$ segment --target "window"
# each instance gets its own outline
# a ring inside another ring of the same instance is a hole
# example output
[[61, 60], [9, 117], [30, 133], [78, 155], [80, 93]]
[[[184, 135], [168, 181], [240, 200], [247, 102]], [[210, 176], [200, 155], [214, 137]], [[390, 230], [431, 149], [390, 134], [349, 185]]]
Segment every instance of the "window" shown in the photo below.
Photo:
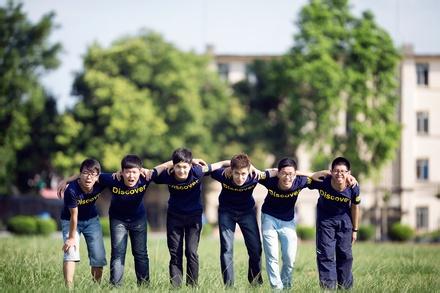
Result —
[[247, 81], [252, 85], [255, 85], [257, 82], [257, 77], [253, 69], [253, 66], [250, 64], [246, 64], [245, 70], [246, 76]]
[[426, 63], [418, 63], [416, 64], [417, 80], [417, 84], [419, 85], [423, 85], [427, 86], [428, 85], [429, 75], [429, 65]]
[[417, 133], [420, 134], [428, 134], [429, 130], [429, 113], [427, 112], [417, 112]]
[[429, 163], [428, 159], [418, 159], [416, 162], [416, 175], [418, 180], [424, 180], [422, 181], [428, 180], [429, 176]]
[[225, 63], [219, 63], [217, 64], [218, 72], [221, 78], [227, 81], [228, 81], [229, 75], [229, 64]]
[[428, 229], [428, 221], [429, 211], [428, 207], [417, 207], [416, 210], [416, 228], [419, 229]]

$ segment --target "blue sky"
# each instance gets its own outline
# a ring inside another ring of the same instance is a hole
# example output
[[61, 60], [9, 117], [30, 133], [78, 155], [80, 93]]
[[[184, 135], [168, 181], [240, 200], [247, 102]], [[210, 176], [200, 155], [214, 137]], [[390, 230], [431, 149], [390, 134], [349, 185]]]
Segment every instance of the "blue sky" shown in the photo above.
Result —
[[[216, 53], [228, 54], [282, 54], [293, 44], [292, 37], [295, 31], [294, 22], [301, 7], [309, 1], [303, 0], [210, 0], [88, 0], [23, 0], [24, 10], [32, 21], [36, 21], [44, 14], [52, 10], [56, 13], [55, 22], [60, 26], [50, 38], [63, 44], [64, 50], [61, 56], [62, 64], [58, 69], [44, 78], [44, 82], [48, 90], [58, 97], [59, 108], [63, 109], [73, 103], [70, 92], [74, 72], [80, 70], [82, 66], [81, 57], [92, 42], [96, 41], [105, 46], [110, 45], [112, 41], [124, 35], [134, 35], [144, 28], [151, 29], [162, 34], [166, 40], [173, 43], [182, 50], [193, 50], [200, 53], [204, 52], [207, 44], [214, 45]], [[378, 23], [389, 32], [398, 46], [404, 43], [413, 43], [416, 53], [440, 55], [440, 0], [350, 0], [351, 5], [355, 14], [368, 9], [373, 12]], [[2, 7], [7, 0], [0, 0]]]

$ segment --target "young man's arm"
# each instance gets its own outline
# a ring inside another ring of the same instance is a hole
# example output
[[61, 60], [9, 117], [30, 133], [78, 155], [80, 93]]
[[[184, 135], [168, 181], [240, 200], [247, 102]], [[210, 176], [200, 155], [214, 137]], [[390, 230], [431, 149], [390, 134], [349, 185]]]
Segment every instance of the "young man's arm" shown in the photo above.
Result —
[[230, 165], [230, 160], [223, 160], [225, 161], [221, 161], [211, 164], [211, 169], [209, 169], [209, 166], [202, 166], [202, 169], [204, 173], [211, 172], [209, 171], [214, 171], [223, 167], [229, 167]]
[[[170, 160], [154, 167], [153, 169], [155, 169], [157, 173], [157, 175], [159, 175], [164, 171], [173, 167], [173, 161]], [[152, 175], [152, 173], [151, 172], [150, 179]]]
[[352, 204], [351, 209], [351, 216], [353, 223], [352, 222], [353, 227], [352, 236], [352, 243], [354, 243], [355, 242], [357, 238], [357, 234], [359, 227], [359, 211], [360, 209], [358, 204]]
[[79, 179], [80, 175], [78, 174], [70, 176], [66, 179], [61, 180], [58, 184], [57, 189], [57, 197], [61, 199], [63, 194], [69, 183], [78, 179]]
[[69, 208], [70, 214], [71, 214], [70, 221], [69, 234], [67, 239], [64, 244], [63, 249], [63, 251], [67, 252], [71, 246], [76, 248], [75, 233], [77, 229], [78, 215], [78, 208], [76, 207], [74, 208]]

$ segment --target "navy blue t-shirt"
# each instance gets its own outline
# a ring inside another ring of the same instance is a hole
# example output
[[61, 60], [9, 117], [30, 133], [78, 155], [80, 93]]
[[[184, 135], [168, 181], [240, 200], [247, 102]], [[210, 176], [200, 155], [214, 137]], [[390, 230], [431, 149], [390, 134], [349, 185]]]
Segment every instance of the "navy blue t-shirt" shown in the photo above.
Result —
[[77, 179], [69, 184], [67, 188], [64, 193], [64, 206], [61, 213], [61, 220], [70, 220], [71, 216], [69, 208], [78, 208], [78, 221], [84, 221], [88, 220], [97, 216], [98, 214], [95, 203], [103, 189], [106, 187], [98, 183], [94, 184], [91, 193], [85, 193], [81, 188]]
[[291, 221], [294, 217], [294, 207], [298, 197], [298, 195], [303, 188], [307, 187], [311, 179], [305, 176], [296, 176], [293, 182], [291, 187], [287, 190], [283, 190], [278, 187], [278, 177], [269, 177], [268, 172], [266, 175], [266, 179], [258, 181], [268, 189], [268, 192], [262, 207], [262, 212], [284, 221]]
[[[190, 170], [187, 179], [184, 181], [180, 181], [175, 178], [173, 173], [170, 174], [166, 171], [164, 171], [153, 181], [157, 184], [167, 184], [170, 195], [168, 203], [168, 210], [175, 213], [192, 215], [201, 214], [203, 210], [201, 199], [202, 188], [201, 183], [202, 177], [205, 175], [201, 166], [197, 165], [193, 165]], [[209, 164], [209, 171], [211, 168]]]
[[312, 181], [308, 188], [313, 189], [317, 189], [319, 192], [319, 197], [317, 205], [317, 214], [318, 220], [322, 220], [335, 217], [340, 217], [344, 215], [347, 215], [351, 217], [351, 203], [356, 205], [360, 203], [360, 190], [358, 185], [353, 187], [348, 187], [342, 191], [338, 191], [334, 189], [331, 185], [331, 177], [326, 177], [322, 182]]
[[221, 168], [210, 173], [212, 178], [218, 181], [222, 184], [222, 188], [221, 192], [219, 196], [219, 211], [226, 211], [230, 210], [235, 211], [244, 211], [255, 208], [255, 202], [252, 194], [258, 182], [258, 180], [249, 175], [244, 184], [238, 187], [234, 182], [232, 178], [227, 178], [222, 174], [225, 168]]
[[[112, 194], [112, 198], [109, 210], [109, 217], [124, 221], [133, 221], [145, 216], [146, 214], [143, 202], [143, 197], [148, 187], [152, 180], [147, 180], [141, 175], [137, 183], [132, 187], [127, 187], [124, 183], [123, 178], [119, 182], [117, 179], [113, 179], [111, 173], [102, 173], [99, 178], [99, 182], [109, 188], [109, 189]], [[157, 177], [157, 172], [155, 169], [151, 178]]]

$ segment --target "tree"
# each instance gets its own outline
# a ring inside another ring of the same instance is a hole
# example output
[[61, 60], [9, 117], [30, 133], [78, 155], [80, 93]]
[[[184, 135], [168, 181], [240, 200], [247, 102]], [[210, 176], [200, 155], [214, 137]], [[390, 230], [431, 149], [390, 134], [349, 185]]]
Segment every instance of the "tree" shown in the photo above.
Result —
[[15, 176], [17, 169], [17, 154], [32, 143], [31, 136], [33, 119], [43, 114], [47, 96], [39, 81], [40, 77], [49, 70], [56, 68], [59, 64], [57, 55], [61, 48], [59, 43], [52, 44], [47, 40], [54, 27], [53, 21], [54, 15], [50, 13], [43, 16], [39, 22], [32, 24], [22, 11], [22, 5], [9, 1], [5, 7], [0, 7], [0, 123], [0, 193], [10, 192], [12, 186], [15, 182]]
[[[334, 155], [344, 155], [352, 161], [355, 174], [369, 176], [373, 170], [378, 170], [391, 159], [398, 145], [400, 132], [400, 126], [396, 114], [398, 103], [396, 75], [399, 55], [389, 35], [374, 22], [373, 14], [366, 12], [359, 18], [351, 15], [347, 0], [313, 0], [301, 9], [298, 24], [299, 32], [294, 38], [295, 42], [290, 51], [279, 60], [275, 60], [265, 67], [254, 64], [257, 69], [257, 85], [264, 88], [256, 91], [257, 96], [248, 98], [242, 102], [250, 106], [254, 100], [264, 101], [267, 105], [270, 98], [273, 102], [272, 107], [257, 107], [255, 116], [260, 115], [265, 118], [264, 123], [273, 119], [280, 144], [272, 144], [267, 147], [275, 154], [281, 153], [294, 155], [303, 143], [313, 155], [315, 168], [325, 168]], [[241, 90], [241, 97], [248, 97]]]
[[171, 153], [175, 148], [185, 146], [191, 148], [196, 156], [211, 160], [215, 160], [238, 151], [240, 146], [232, 141], [240, 132], [240, 125], [244, 113], [237, 99], [231, 95], [230, 91], [214, 72], [209, 71], [209, 58], [190, 52], [182, 52], [166, 41], [157, 33], [145, 31], [136, 36], [125, 37], [115, 41], [109, 48], [103, 48], [97, 43], [90, 47], [84, 58], [84, 70], [77, 75], [74, 84], [74, 93], [78, 98], [78, 102], [60, 118], [62, 132], [56, 137], [56, 141], [64, 150], [57, 153], [55, 162], [58, 168], [66, 173], [76, 169], [80, 161], [87, 156], [92, 156], [101, 160], [105, 170], [113, 170], [119, 168], [120, 159], [127, 153], [134, 153], [144, 158], [148, 167], [170, 158]]

